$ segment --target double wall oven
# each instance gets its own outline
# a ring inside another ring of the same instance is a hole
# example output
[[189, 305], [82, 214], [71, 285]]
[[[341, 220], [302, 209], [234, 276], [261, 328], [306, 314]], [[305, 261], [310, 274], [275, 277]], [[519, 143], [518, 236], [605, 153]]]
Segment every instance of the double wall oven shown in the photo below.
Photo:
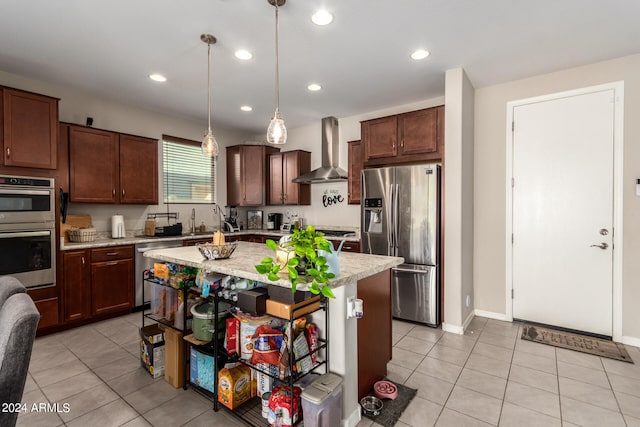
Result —
[[55, 198], [54, 180], [50, 178], [22, 177], [17, 176], [0, 176], [0, 255], [0, 275], [10, 275], [15, 277], [19, 280], [28, 288], [35, 288], [55, 286], [56, 281]]

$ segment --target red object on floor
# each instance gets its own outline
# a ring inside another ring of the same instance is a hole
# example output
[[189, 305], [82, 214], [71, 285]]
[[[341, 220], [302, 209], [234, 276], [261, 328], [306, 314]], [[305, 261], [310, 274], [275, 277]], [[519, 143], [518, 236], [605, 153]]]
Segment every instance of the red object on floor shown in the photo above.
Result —
[[374, 395], [380, 399], [392, 399], [392, 400], [396, 398], [398, 394], [398, 390], [396, 386], [392, 383], [388, 381], [379, 381], [374, 384]]

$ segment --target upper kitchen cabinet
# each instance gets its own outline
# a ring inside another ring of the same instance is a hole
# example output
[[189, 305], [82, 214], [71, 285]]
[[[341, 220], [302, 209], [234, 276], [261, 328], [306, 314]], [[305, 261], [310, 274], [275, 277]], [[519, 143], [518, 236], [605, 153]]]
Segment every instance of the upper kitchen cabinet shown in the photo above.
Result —
[[0, 102], [0, 130], [0, 145], [3, 149], [3, 155], [0, 164], [7, 166], [23, 167], [45, 169], [57, 169], [58, 100], [59, 99], [9, 88], [0, 88], [2, 95]]
[[151, 139], [122, 134], [82, 126], [70, 125], [69, 131], [70, 202], [99, 203], [158, 204], [157, 169], [157, 141]]
[[434, 160], [442, 160], [444, 106], [440, 106], [361, 122], [361, 134], [364, 147], [364, 165], [368, 166]]
[[280, 151], [275, 148], [259, 145], [239, 145], [226, 148], [227, 162], [227, 205], [232, 206], [258, 206], [265, 205], [269, 198], [267, 194], [267, 182], [269, 174], [269, 156]]
[[361, 173], [363, 166], [363, 149], [361, 141], [348, 141], [348, 204], [360, 204], [361, 198]]
[[112, 132], [78, 126], [69, 126], [69, 136], [70, 202], [105, 203], [118, 203], [118, 194], [116, 189], [118, 185], [117, 156], [118, 135]]
[[152, 139], [122, 134], [119, 137], [119, 160], [120, 182], [120, 203], [135, 204], [158, 204], [158, 154], [157, 141]]
[[311, 152], [300, 150], [294, 150], [270, 155], [269, 160], [270, 168], [269, 191], [269, 205], [311, 205], [310, 185], [294, 183], [292, 180], [305, 173], [311, 171]]

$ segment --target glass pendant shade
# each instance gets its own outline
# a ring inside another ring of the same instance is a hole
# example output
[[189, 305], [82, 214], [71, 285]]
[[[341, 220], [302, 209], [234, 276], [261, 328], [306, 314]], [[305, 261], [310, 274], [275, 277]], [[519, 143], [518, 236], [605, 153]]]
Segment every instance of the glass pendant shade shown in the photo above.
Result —
[[287, 130], [284, 121], [281, 117], [279, 112], [277, 110], [274, 116], [269, 125], [267, 132], [267, 142], [271, 144], [281, 145], [286, 143], [287, 135]]
[[219, 147], [211, 129], [209, 128], [203, 139], [201, 146], [202, 153], [210, 157], [217, 157], [219, 153]]

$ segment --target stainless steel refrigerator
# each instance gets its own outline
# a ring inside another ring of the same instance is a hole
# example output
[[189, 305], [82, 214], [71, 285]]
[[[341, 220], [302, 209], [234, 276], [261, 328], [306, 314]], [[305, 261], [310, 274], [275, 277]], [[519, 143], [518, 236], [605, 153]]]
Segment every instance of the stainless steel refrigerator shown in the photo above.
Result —
[[440, 322], [440, 164], [424, 164], [419, 165], [366, 169], [362, 171], [361, 221], [362, 253], [404, 257], [405, 263], [393, 269], [392, 294], [393, 317], [417, 322], [436, 327]]

